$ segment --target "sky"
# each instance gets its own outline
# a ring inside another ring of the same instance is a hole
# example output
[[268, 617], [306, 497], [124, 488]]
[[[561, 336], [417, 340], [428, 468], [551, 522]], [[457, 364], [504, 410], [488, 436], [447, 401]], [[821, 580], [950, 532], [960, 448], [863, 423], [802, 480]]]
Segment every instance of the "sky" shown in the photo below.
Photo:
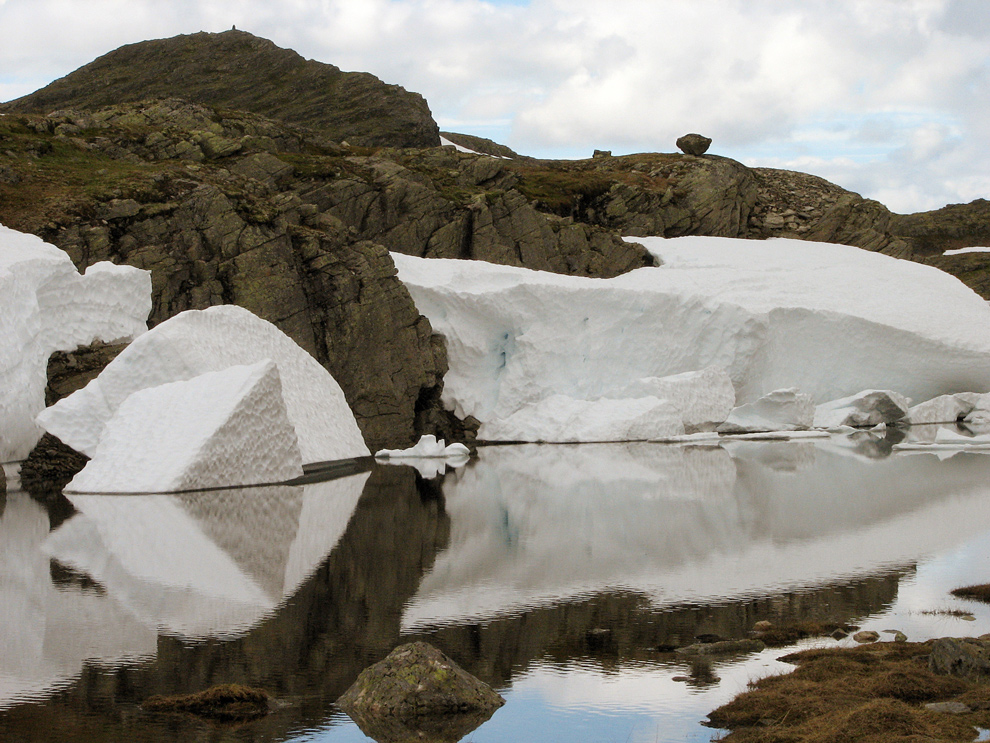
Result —
[[752, 165], [811, 172], [902, 212], [914, 212], [990, 196], [990, 0], [274, 0], [0, 0], [0, 101], [27, 94], [122, 44], [200, 31], [246, 30], [310, 58], [349, 70], [366, 71], [425, 96], [441, 129], [489, 137], [529, 156], [588, 158], [596, 148], [617, 154], [676, 151], [674, 140], [693, 131], [714, 139], [710, 151]]

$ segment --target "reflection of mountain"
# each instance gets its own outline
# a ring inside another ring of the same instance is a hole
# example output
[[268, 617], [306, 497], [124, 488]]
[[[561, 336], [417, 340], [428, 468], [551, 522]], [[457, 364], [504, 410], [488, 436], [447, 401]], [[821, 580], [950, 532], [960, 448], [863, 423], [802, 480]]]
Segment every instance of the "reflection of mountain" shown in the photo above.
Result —
[[[44, 704], [19, 704], [0, 714], [0, 740], [39, 741], [187, 741], [201, 735], [201, 725], [193, 720], [160, 719], [137, 712], [134, 705], [150, 695], [195, 691], [222, 682], [250, 683], [295, 701], [291, 710], [251, 724], [259, 740], [282, 739], [287, 728], [324, 723], [329, 704], [347, 688], [361, 669], [385, 656], [397, 643], [402, 605], [414, 592], [438, 550], [446, 545], [448, 529], [438, 492], [408, 467], [382, 467], [371, 473], [343, 534], [315, 570], [302, 570], [327, 535], [320, 532], [336, 499], [303, 501], [299, 512], [300, 528], [289, 549], [279, 552], [260, 545], [269, 554], [278, 554], [286, 591], [296, 577], [308, 573], [287, 601], [238, 638], [224, 642], [197, 641], [147, 632], [147, 661], [118, 666], [109, 674], [102, 670], [116, 653], [74, 655], [60, 680], [68, 684], [65, 690], [51, 696]], [[145, 611], [151, 608], [140, 602], [151, 596], [130, 594], [139, 585], [158, 585], [164, 595], [185, 585], [193, 607], [204, 608], [206, 578], [186, 577], [173, 568], [157, 566], [151, 558], [135, 555], [138, 563], [120, 563], [131, 571], [124, 581], [114, 566], [89, 557], [92, 568], [114, 579], [100, 582], [99, 596], [111, 605], [116, 592]], [[236, 511], [221, 514], [222, 493], [216, 500], [196, 504], [210, 515], [206, 520], [218, 529], [222, 516], [231, 520], [230, 532], [216, 538], [215, 547], [238, 530], [256, 530], [238, 510], [250, 508], [246, 501], [236, 497], [226, 503]], [[119, 561], [125, 548], [139, 553], [143, 534], [154, 540], [150, 524], [137, 528], [129, 540], [113, 527], [113, 513], [93, 518], [119, 551], [97, 553]], [[24, 500], [39, 516], [34, 540], [13, 556], [13, 563], [24, 563], [23, 553], [42, 554], [38, 547], [47, 532], [47, 518], [33, 501]], [[231, 595], [243, 595], [247, 585], [271, 585], [273, 570], [250, 573], [246, 566], [237, 586], [227, 589]], [[23, 584], [50, 584], [47, 555], [42, 557], [38, 571]], [[169, 507], [183, 512], [169, 515], [182, 525], [188, 505], [172, 502]], [[185, 524], [185, 542], [196, 550], [199, 537]], [[82, 675], [69, 683], [86, 657], [103, 658], [102, 664], [83, 664]], [[225, 567], [248, 565], [235, 556], [249, 552], [250, 545], [229, 560]], [[99, 620], [86, 626], [91, 633], [99, 633]], [[80, 580], [66, 590], [78, 594]], [[273, 515], [272, 531], [281, 534]]]
[[934, 457], [897, 457], [874, 461], [813, 444], [737, 442], [731, 449], [674, 447], [643, 444], [616, 446], [501, 447], [482, 450], [480, 462], [446, 481], [446, 503], [452, 526], [450, 550], [441, 555], [402, 617], [405, 631], [495, 617], [607, 591], [630, 591], [647, 596], [655, 607], [728, 599], [809, 586], [907, 563], [932, 550], [947, 547], [982, 529], [990, 510], [990, 458], [972, 455], [941, 461]]
[[10, 494], [0, 524], [0, 599], [0, 705], [74, 677], [87, 659], [106, 663], [155, 654], [160, 630], [186, 637], [220, 637], [242, 633], [271, 613], [324, 559], [345, 529], [368, 476], [359, 476], [300, 487], [231, 490], [171, 496], [73, 496], [72, 504], [78, 512], [49, 534], [49, 517], [39, 505], [21, 493]]
[[[569, 668], [587, 657], [609, 671], [678, 663], [678, 657], [657, 653], [657, 646], [684, 644], [702, 632], [740, 638], [761, 618], [777, 623], [807, 618], [845, 622], [883, 609], [895, 598], [904, 570], [877, 570], [876, 556], [899, 554], [891, 533], [905, 523], [906, 554], [918, 555], [925, 545], [950, 544], [952, 528], [960, 541], [987, 516], [975, 493], [988, 474], [982, 460], [969, 457], [948, 468], [922, 457], [893, 458], [874, 471], [869, 461], [808, 445], [746, 444], [732, 450], [649, 446], [567, 447], [484, 449], [481, 460], [445, 480], [444, 495], [408, 467], [380, 467], [372, 472], [344, 531], [331, 552], [273, 612], [233, 639], [188, 641], [184, 636], [146, 634], [150, 648], [144, 661], [127, 665], [84, 664], [82, 673], [42, 704], [19, 704], [0, 713], [0, 740], [161, 743], [204, 738], [204, 727], [193, 720], [145, 716], [134, 705], [149, 695], [197, 691], [216, 683], [235, 682], [264, 687], [288, 705], [239, 733], [216, 732], [217, 739], [275, 741], [336, 725], [334, 702], [360, 672], [405, 640], [427, 638], [485, 681], [504, 687], [535, 662], [556, 662]], [[272, 542], [282, 538], [280, 503], [270, 510], [219, 494], [197, 503], [198, 516], [183, 501], [172, 504], [242, 575], [229, 593], [240, 596], [249, 585], [266, 598], [293, 584], [293, 554], [302, 553], [302, 528], [287, 553], [261, 544], [269, 558], [258, 560], [237, 540], [267, 538], [258, 513], [271, 520]], [[488, 586], [496, 600], [506, 597], [505, 583], [525, 600], [480, 620], [437, 613], [404, 633], [409, 608], [422, 610], [427, 599], [448, 597], [425, 589], [440, 575], [475, 578], [458, 587]], [[726, 581], [738, 579], [737, 562], [754, 571], [741, 585], [754, 585], [777, 569], [802, 581], [760, 587], [759, 595], [675, 604], [676, 595], [703, 595], [715, 588], [677, 585], [667, 594], [638, 592], [632, 578], [651, 589], [666, 575]], [[63, 593], [110, 601], [134, 586], [100, 578], [99, 584], [59, 569]], [[825, 566], [809, 571], [807, 556], [848, 568], [842, 550], [869, 558], [851, 581]], [[40, 583], [54, 593], [44, 558], [20, 583]], [[920, 534], [915, 522], [925, 514], [947, 514], [945, 525], [930, 525], [934, 537]], [[180, 584], [182, 576], [146, 564], [150, 576]], [[43, 515], [39, 512], [32, 549], [46, 537]], [[128, 566], [132, 581], [140, 584], [143, 560]], [[463, 572], [452, 571], [451, 556], [464, 558]], [[805, 561], [779, 567], [775, 561], [796, 556]], [[192, 593], [206, 581], [185, 577]], [[44, 621], [42, 615], [20, 613], [22, 621]], [[65, 679], [86, 655], [75, 654]], [[106, 566], [96, 563], [89, 572], [94, 579]], [[857, 539], [892, 543], [856, 546]], [[908, 483], [897, 489], [902, 468]], [[968, 508], [966, 524], [956, 514]], [[120, 560], [122, 552], [101, 553]], [[112, 647], [101, 658], [116, 657]]]

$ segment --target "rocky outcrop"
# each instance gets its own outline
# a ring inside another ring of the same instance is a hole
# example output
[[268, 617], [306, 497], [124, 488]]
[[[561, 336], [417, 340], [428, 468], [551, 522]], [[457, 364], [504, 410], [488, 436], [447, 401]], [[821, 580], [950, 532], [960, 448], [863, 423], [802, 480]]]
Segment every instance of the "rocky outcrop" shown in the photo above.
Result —
[[233, 29], [222, 33], [198, 33], [126, 45], [105, 55], [36, 92], [0, 106], [2, 112], [26, 112], [44, 114], [60, 109], [92, 110], [121, 103], [176, 96], [205, 105], [253, 112], [278, 120], [315, 128], [336, 141], [346, 140], [354, 145], [412, 147], [439, 146], [439, 130], [423, 97], [382, 81], [368, 73], [344, 72], [332, 65], [305, 59], [293, 51], [277, 47], [273, 42]]

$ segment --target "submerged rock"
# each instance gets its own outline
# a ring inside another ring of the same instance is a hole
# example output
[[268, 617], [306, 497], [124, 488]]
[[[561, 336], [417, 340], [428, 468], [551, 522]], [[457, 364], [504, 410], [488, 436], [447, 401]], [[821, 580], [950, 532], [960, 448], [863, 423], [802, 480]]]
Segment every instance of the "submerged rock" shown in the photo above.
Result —
[[147, 699], [141, 705], [144, 710], [158, 712], [184, 712], [215, 719], [230, 720], [248, 719], [268, 714], [273, 706], [271, 698], [265, 691], [237, 684], [221, 684], [195, 694], [166, 696], [154, 696]]
[[337, 704], [353, 719], [365, 733], [379, 741], [393, 741], [421, 739], [427, 734], [434, 739], [456, 741], [486, 720], [505, 700], [487, 685], [465, 671], [439, 650], [423, 642], [415, 642], [397, 647], [385, 659], [361, 672], [354, 684], [337, 700]]

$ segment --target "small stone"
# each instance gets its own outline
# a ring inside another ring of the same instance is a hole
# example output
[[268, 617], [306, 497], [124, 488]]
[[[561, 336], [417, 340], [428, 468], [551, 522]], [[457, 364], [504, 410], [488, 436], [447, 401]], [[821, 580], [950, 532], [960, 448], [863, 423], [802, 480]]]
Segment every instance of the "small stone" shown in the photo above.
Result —
[[753, 630], [759, 632], [765, 632], [772, 628], [772, 623], [766, 620], [762, 620], [757, 622], [753, 625]]
[[970, 707], [962, 702], [954, 701], [948, 701], [944, 702], [934, 702], [925, 704], [924, 707], [929, 710], [934, 712], [952, 714], [966, 714], [972, 711]]
[[830, 635], [833, 639], [838, 640], [846, 639], [849, 635], [849, 633], [840, 628], [836, 628]]
[[853, 635], [853, 639], [857, 642], [862, 644], [875, 642], [879, 641], [880, 637], [879, 633], [872, 631], [860, 631]]
[[708, 149], [712, 141], [711, 139], [702, 135], [694, 133], [690, 133], [678, 138], [675, 143], [678, 148], [686, 154], [699, 156], [704, 154]]

